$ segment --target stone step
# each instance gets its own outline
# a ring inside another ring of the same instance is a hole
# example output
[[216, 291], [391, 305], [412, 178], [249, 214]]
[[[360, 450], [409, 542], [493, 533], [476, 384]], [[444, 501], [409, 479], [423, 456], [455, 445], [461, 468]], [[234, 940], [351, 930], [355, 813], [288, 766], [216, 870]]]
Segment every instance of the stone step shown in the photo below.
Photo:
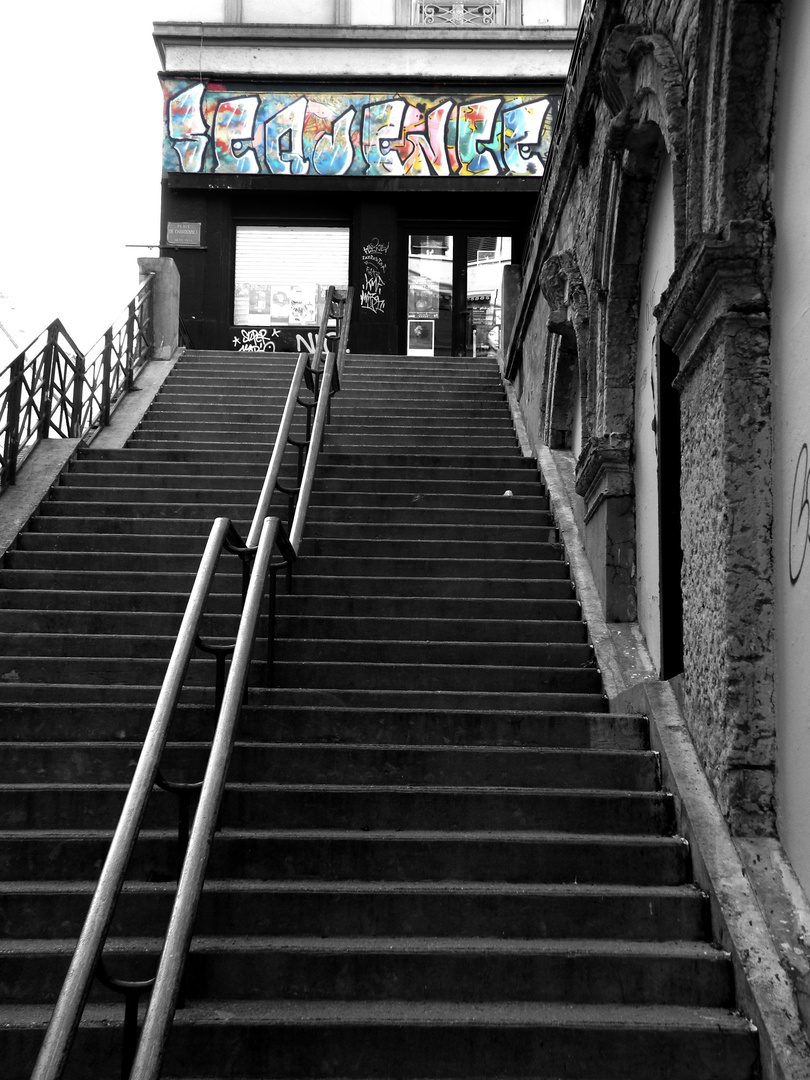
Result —
[[[583, 624], [575, 620], [531, 620], [516, 622], [506, 619], [468, 622], [458, 619], [380, 618], [357, 616], [302, 615], [294, 617], [277, 615], [275, 629], [280, 646], [287, 640], [313, 639], [319, 633], [324, 640], [341, 642], [341, 646], [360, 640], [381, 641], [391, 651], [393, 642], [542, 643], [584, 643], [586, 634]], [[31, 608], [3, 609], [3, 636], [7, 642], [12, 634], [41, 635], [131, 635], [141, 649], [146, 642], [137, 640], [149, 637], [176, 637], [182, 620], [179, 612], [134, 612], [127, 610], [56, 610]], [[206, 615], [202, 630], [206, 637], [234, 637], [237, 617], [221, 613]], [[267, 634], [266, 617], [259, 621], [258, 637]]]
[[[383, 467], [412, 469], [423, 468], [432, 471], [445, 468], [455, 468], [475, 475], [482, 469], [497, 469], [514, 472], [529, 472], [542, 485], [542, 480], [532, 459], [518, 457], [513, 453], [469, 456], [465, 453], [418, 451], [411, 453], [382, 453], [349, 451], [341, 445], [331, 446], [326, 442], [318, 458], [318, 474], [331, 467], [354, 469]], [[79, 451], [77, 463], [136, 461], [151, 462], [160, 468], [165, 460], [170, 467], [172, 463], [185, 462], [200, 464], [214, 468], [219, 464], [231, 464], [239, 469], [243, 467], [260, 467], [264, 470], [270, 457], [265, 451], [249, 447], [216, 451], [178, 447], [169, 454], [162, 449], [151, 449], [142, 445], [129, 444], [125, 449], [102, 449], [91, 447]]]
[[[658, 787], [658, 759], [652, 751], [621, 751], [545, 748], [435, 746], [302, 743], [283, 744], [239, 741], [235, 744], [228, 777], [232, 783], [330, 785], [430, 788], [517, 788], [533, 792], [539, 789], [639, 792], [654, 793]], [[141, 749], [136, 742], [6, 742], [0, 767], [0, 783], [37, 783], [47, 777], [49, 784], [128, 783]], [[168, 743], [165, 753], [166, 774], [194, 782], [202, 775], [210, 752], [210, 742]]]
[[[393, 1075], [438, 1078], [488, 1077], [621, 1080], [642, 1076], [647, 1080], [695, 1080], [696, 1075], [711, 1076], [713, 1080], [736, 1080], [754, 1075], [758, 1060], [756, 1033], [750, 1022], [727, 1010], [678, 1006], [576, 1005], [549, 1003], [302, 1002], [291, 1000], [268, 1003], [227, 1001], [188, 1005], [177, 1012], [163, 1068], [167, 1080], [212, 1077], [211, 1060], [227, 1061], [231, 1078], [287, 1077], [300, 1079], [328, 1076], [356, 1079]], [[89, 1005], [73, 1054], [83, 1075], [105, 1080], [120, 1075], [120, 1009], [113, 1005]], [[14, 1064], [7, 1080], [27, 1080], [49, 1015], [49, 1006], [6, 1007], [0, 1015], [0, 1055]]]
[[[217, 833], [209, 863], [211, 877], [245, 880], [396, 881], [459, 881], [654, 886], [684, 885], [689, 879], [689, 847], [678, 837], [564, 833], [540, 831], [422, 831], [241, 829], [233, 828]], [[4, 880], [86, 880], [98, 874], [112, 835], [107, 830], [5, 830], [0, 831], [0, 873]], [[177, 868], [176, 831], [148, 829], [142, 833], [130, 865], [130, 879], [175, 881]]]
[[[413, 543], [449, 542], [453, 544], [496, 543], [505, 550], [509, 544], [520, 542], [534, 545], [553, 544], [558, 552], [558, 534], [550, 517], [545, 525], [506, 525], [501, 523], [500, 516], [490, 516], [487, 523], [472, 521], [459, 523], [459, 518], [436, 524], [426, 521], [415, 523], [397, 522], [395, 530], [388, 529], [385, 517], [375, 523], [361, 521], [343, 522], [336, 521], [307, 522], [304, 541], [342, 539], [358, 542], [395, 537]], [[154, 536], [156, 545], [162, 536], [206, 538], [209, 534], [213, 519], [201, 507], [187, 506], [185, 518], [171, 518], [166, 516], [113, 518], [109, 516], [99, 517], [89, 505], [86, 516], [72, 516], [67, 506], [59, 506], [59, 513], [42, 511], [29, 522], [25, 536], [41, 533], [99, 534], [101, 544], [108, 535]], [[245, 536], [253, 513], [233, 519]], [[244, 512], [251, 509], [250, 505], [238, 508]]]
[[[221, 813], [222, 826], [259, 827], [270, 821], [280, 829], [317, 828], [326, 818], [335, 829], [425, 830], [440, 820], [445, 831], [495, 829], [503, 831], [542, 830], [550, 832], [593, 833], [624, 835], [671, 834], [674, 821], [670, 798], [654, 792], [543, 791], [429, 784], [408, 787], [392, 783], [383, 788], [345, 782], [337, 783], [297, 784], [292, 780], [284, 783], [228, 783]], [[44, 829], [72, 827], [77, 830], [112, 828], [123, 809], [131, 767], [115, 769], [96, 752], [92, 760], [100, 761], [97, 775], [91, 774], [76, 747], [76, 774], [61, 770], [69, 778], [46, 784], [0, 782], [0, 809], [6, 829]], [[176, 797], [155, 791], [143, 820], [146, 828], [170, 828], [177, 823]], [[197, 753], [180, 768], [170, 754], [163, 774], [175, 779], [186, 776], [193, 782], [202, 777], [205, 759]], [[113, 771], [122, 776], [119, 783], [103, 781]], [[51, 761], [41, 753], [37, 761]], [[234, 773], [244, 771], [239, 762]]]
[[[342, 492], [348, 497], [355, 493], [407, 493], [415, 496], [427, 494], [456, 495], [478, 494], [489, 497], [504, 497], [507, 490], [515, 497], [544, 497], [535, 481], [522, 472], [505, 478], [499, 475], [492, 477], [435, 479], [424, 469], [419, 476], [405, 470], [397, 470], [390, 476], [358, 477], [345, 470], [330, 474], [320, 472], [312, 488], [314, 492]], [[266, 470], [255, 469], [252, 473], [218, 472], [185, 474], [181, 472], [104, 472], [72, 469], [64, 478], [59, 488], [74, 490], [92, 488], [142, 488], [146, 479], [150, 488], [196, 489], [203, 485], [206, 489], [243, 490], [259, 494]], [[284, 486], [297, 487], [298, 477], [291, 467], [279, 477]]]
[[[668, 1006], [706, 1008], [731, 1007], [733, 1000], [730, 956], [700, 942], [648, 943], [597, 941], [520, 940], [416, 937], [360, 938], [271, 937], [252, 934], [229, 937], [195, 935], [186, 966], [187, 992], [195, 1003], [226, 997], [238, 1001], [272, 1002], [277, 1000], [353, 1002], [557, 1002], [562, 998], [571, 1004]], [[76, 942], [71, 939], [36, 939], [29, 942], [0, 941], [0, 1004], [55, 1001]], [[131, 979], [149, 978], [157, 968], [163, 938], [133, 937], [110, 942], [105, 950], [106, 967]], [[90, 1001], [116, 1000], [114, 993], [95, 982]]]
[[[383, 690], [427, 692], [558, 693], [599, 695], [602, 679], [596, 668], [534, 667], [479, 665], [472, 670], [465, 664], [440, 663], [366, 663], [361, 669], [356, 663], [347, 662], [277, 659], [273, 668], [272, 680], [275, 687], [332, 690], [337, 693], [347, 690]], [[165, 657], [14, 655], [0, 655], [0, 680], [13, 688], [15, 683], [110, 685], [125, 683], [160, 686], [165, 675], [169, 653]], [[191, 687], [213, 686], [214, 661], [212, 657], [192, 658], [188, 666], [185, 682]], [[264, 661], [254, 660], [250, 677], [253, 685], [262, 681]]]
[[[248, 926], [253, 933], [283, 935], [314, 934], [326, 937], [433, 936], [437, 938], [489, 936], [501, 938], [660, 941], [703, 941], [710, 919], [708, 897], [691, 886], [508, 885], [504, 883], [414, 882], [223, 881], [209, 878], [204, 887], [195, 927], [200, 934], [239, 934]], [[0, 908], [4, 938], [77, 936], [88, 907], [95, 882], [11, 882], [0, 884]], [[112, 930], [115, 936], [162, 934], [165, 930], [175, 889], [174, 882], [125, 882]]]
[[[550, 667], [588, 668], [594, 665], [593, 652], [587, 643], [563, 642], [496, 642], [393, 640], [367, 638], [349, 639], [335, 638], [280, 637], [275, 644], [275, 657], [278, 662], [306, 663], [337, 662], [362, 665], [372, 653], [377, 664], [462, 664], [535, 668]], [[122, 612], [120, 626], [105, 634], [96, 631], [70, 636], [60, 629], [50, 633], [21, 632], [0, 634], [0, 654], [5, 657], [113, 657], [134, 659], [169, 658], [177, 635], [137, 634], [127, 631], [126, 614]], [[215, 636], [206, 626], [205, 641], [218, 644], [231, 644], [235, 640], [236, 628], [233, 619], [227, 633]]]
[[[485, 711], [457, 709], [436, 699], [432, 705], [395, 707], [354, 705], [344, 706], [327, 703], [298, 704], [290, 701], [273, 704], [272, 696], [262, 708], [252, 705], [253, 691], [240, 716], [239, 733], [243, 739], [261, 739], [268, 745], [295, 741], [338, 743], [375, 742], [378, 746], [436, 744], [445, 746], [464, 745], [600, 749], [633, 751], [649, 749], [647, 724], [642, 716], [602, 712]], [[143, 739], [153, 712], [148, 704], [98, 702], [5, 704], [4, 743], [50, 740], [64, 742]], [[213, 709], [182, 703], [175, 711], [170, 735], [174, 741], [196, 741], [213, 731]]]
[[[606, 712], [609, 704], [603, 694], [554, 690], [549, 692], [514, 692], [411, 690], [340, 688], [318, 689], [275, 686], [271, 688], [253, 685], [250, 690], [250, 702], [258, 707], [286, 706], [358, 709], [407, 710], [453, 712], [464, 712], [480, 708], [486, 713], [515, 713], [550, 712], [583, 713]], [[45, 682], [24, 680], [12, 666], [9, 678], [0, 679], [0, 700], [5, 710], [12, 704], [53, 702], [56, 707], [83, 702], [93, 704], [118, 702], [126, 704], [155, 704], [159, 686], [129, 682], [81, 683], [67, 681], [50, 685]], [[183, 690], [182, 704], [206, 705], [213, 710], [213, 691], [207, 686], [190, 685]]]
[[[351, 467], [325, 462], [325, 456], [319, 458], [316, 480], [346, 479], [350, 481], [401, 480], [448, 482], [453, 481], [515, 485], [531, 485], [533, 494], [544, 494], [540, 475], [520, 466], [513, 461], [499, 465], [484, 464], [465, 466], [458, 464], [428, 467], [417, 464], [393, 464], [372, 460], [368, 464]], [[237, 457], [221, 462], [214, 459], [188, 460], [188, 453], [174, 460], [154, 458], [134, 451], [123, 451], [128, 456], [116, 457], [82, 455], [71, 463], [69, 475], [98, 476], [97, 482], [111, 482], [111, 477], [131, 477], [144, 473], [153, 478], [180, 474], [197, 484], [201, 476], [256, 477], [261, 480], [265, 476], [267, 462], [256, 455], [252, 461], [240, 462]], [[290, 449], [290, 461], [295, 456]]]
[[[360, 576], [336, 578], [300, 573], [295, 576], [294, 588], [298, 595], [431, 597], [469, 598], [546, 599], [563, 600], [573, 598], [573, 587], [567, 578], [532, 579], [380, 577]], [[60, 588], [70, 590], [94, 590], [132, 593], [139, 598], [131, 602], [134, 610], [145, 592], [170, 592], [174, 597], [173, 610], [181, 610], [193, 583], [194, 573], [170, 573], [135, 571], [60, 569], [58, 576]], [[53, 586], [55, 575], [53, 569], [25, 569], [18, 566], [0, 570], [0, 589], [34, 588], [47, 589]], [[218, 574], [214, 580], [213, 594], [226, 593], [237, 595], [240, 580], [238, 570], [232, 569]], [[9, 559], [19, 563], [13, 552]]]
[[[339, 617], [444, 618], [467, 620], [489, 619], [578, 620], [581, 614], [578, 602], [571, 596], [559, 599], [530, 599], [522, 594], [512, 598], [459, 596], [433, 597], [425, 595], [403, 596], [356, 594], [346, 595], [295, 592], [289, 596], [279, 584], [276, 600], [277, 615]], [[82, 582], [95, 588], [79, 589], [64, 586], [57, 591], [48, 586], [53, 582], [46, 580], [41, 586], [0, 588], [0, 611], [7, 607], [22, 608], [28, 603], [36, 610], [66, 611], [171, 612], [182, 614], [186, 598], [167, 591], [133, 591], [123, 583], [119, 591], [99, 590], [100, 581], [87, 579]], [[214, 593], [208, 598], [207, 611], [216, 614], [237, 614], [241, 609], [241, 594], [235, 590], [231, 592]], [[27, 584], [29, 579], [16, 575]]]
[[[430, 457], [444, 455], [446, 461], [458, 456], [488, 459], [502, 456], [515, 446], [514, 440], [510, 443], [507, 439], [489, 440], [459, 436], [445, 440], [439, 434], [434, 438], [411, 436], [384, 438], [372, 436], [341, 441], [341, 452], [347, 456], [406, 456], [410, 454]], [[204, 435], [192, 436], [191, 432], [169, 434], [149, 432], [138, 429], [127, 444], [134, 449], [150, 449], [172, 455], [179, 451], [213, 453], [218, 455], [239, 454], [244, 443], [243, 434], [226, 433], [220, 439]], [[249, 451], [260, 452], [268, 461], [275, 441], [267, 432], [255, 432], [250, 435]]]
[[[454, 540], [451, 547], [444, 541], [411, 537], [400, 538], [365, 536], [360, 531], [357, 537], [306, 537], [300, 555], [322, 558], [350, 558], [358, 562], [374, 557], [430, 560], [451, 554], [459, 560], [484, 559], [493, 562], [503, 558], [505, 550], [504, 537], [499, 540]], [[104, 533], [89, 529], [85, 532], [27, 531], [20, 535], [14, 550], [21, 552], [94, 552], [175, 555], [193, 555], [199, 560], [205, 546], [205, 537], [201, 534]], [[562, 560], [564, 549], [557, 543], [512, 540], [507, 548], [510, 559], [520, 562], [536, 558], [543, 563]]]

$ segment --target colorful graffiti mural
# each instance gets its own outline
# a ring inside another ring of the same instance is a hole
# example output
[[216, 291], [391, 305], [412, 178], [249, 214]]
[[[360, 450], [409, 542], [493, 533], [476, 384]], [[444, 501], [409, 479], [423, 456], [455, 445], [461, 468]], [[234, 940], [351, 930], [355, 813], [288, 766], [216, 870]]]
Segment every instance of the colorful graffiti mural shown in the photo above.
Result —
[[542, 176], [558, 101], [555, 95], [453, 96], [427, 97], [417, 94], [305, 93], [244, 90], [211, 83], [164, 79], [165, 127], [163, 163], [165, 172], [280, 175], [449, 177]]

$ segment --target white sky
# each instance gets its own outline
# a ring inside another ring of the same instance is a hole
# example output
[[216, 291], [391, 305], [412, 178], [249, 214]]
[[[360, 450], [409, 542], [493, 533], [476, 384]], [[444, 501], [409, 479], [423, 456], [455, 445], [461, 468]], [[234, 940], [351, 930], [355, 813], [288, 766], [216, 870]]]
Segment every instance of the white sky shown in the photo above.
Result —
[[[59, 317], [83, 349], [92, 344], [137, 290], [137, 256], [158, 253], [126, 246], [158, 243], [161, 152], [161, 97], [157, 75], [160, 61], [151, 36], [153, 21], [201, 18], [199, 0], [10, 0], [0, 15], [0, 65], [6, 90], [0, 172], [0, 322], [22, 348], [55, 317]], [[0, 367], [16, 353], [0, 330]]]

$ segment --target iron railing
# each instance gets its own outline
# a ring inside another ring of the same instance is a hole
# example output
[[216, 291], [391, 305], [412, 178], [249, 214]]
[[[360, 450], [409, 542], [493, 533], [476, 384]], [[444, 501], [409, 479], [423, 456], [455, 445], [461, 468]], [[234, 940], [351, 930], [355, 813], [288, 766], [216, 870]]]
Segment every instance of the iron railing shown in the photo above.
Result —
[[80, 438], [96, 425], [108, 425], [114, 403], [131, 388], [135, 378], [151, 354], [153, 276], [150, 275], [124, 310], [86, 354], [81, 351], [60, 320], [56, 319], [0, 373], [0, 491], [15, 483], [18, 468], [40, 440], [49, 437]]
[[[299, 551], [317, 461], [329, 412], [331, 396], [339, 389], [340, 366], [346, 346], [353, 290], [341, 299], [330, 289], [314, 353], [300, 355], [247, 542], [243, 542], [227, 517], [214, 521], [131, 785], [97, 887], [31, 1079], [56, 1080], [63, 1075], [94, 977], [125, 994], [122, 1077], [157, 1080], [178, 1001], [183, 999], [183, 974], [222, 800], [238, 720], [246, 695], [262, 599], [267, 590], [270, 613], [266, 673], [272, 669], [276, 572], [286, 567], [289, 581]], [[156, 978], [135, 983], [111, 979], [103, 965], [103, 951], [149, 799], [156, 784], [170, 790], [200, 786], [199, 803], [189, 835], [180, 803], [178, 838], [182, 870]], [[219, 648], [233, 654], [226, 684], [220, 693], [218, 673], [216, 697], [217, 723], [202, 785], [172, 785], [161, 778], [160, 763], [193, 649], [200, 646], [200, 625], [222, 551], [234, 552], [242, 561], [242, 612], [234, 645]], [[278, 481], [296, 404], [307, 406], [306, 462], [300, 472], [289, 536], [279, 518], [267, 516], [275, 490], [284, 490]], [[137, 1004], [140, 996], [151, 989], [152, 995], [140, 1039], [137, 1034]], [[304, 380], [314, 392], [312, 403], [300, 397]], [[327, 342], [328, 320], [336, 321], [336, 337]], [[309, 410], [314, 404], [315, 416], [310, 425]], [[279, 562], [273, 562], [273, 551], [279, 550]]]
[[412, 0], [411, 11], [411, 25], [459, 27], [485, 27], [503, 24], [506, 7], [506, 0], [490, 0], [484, 3], [477, 0], [423, 0]]

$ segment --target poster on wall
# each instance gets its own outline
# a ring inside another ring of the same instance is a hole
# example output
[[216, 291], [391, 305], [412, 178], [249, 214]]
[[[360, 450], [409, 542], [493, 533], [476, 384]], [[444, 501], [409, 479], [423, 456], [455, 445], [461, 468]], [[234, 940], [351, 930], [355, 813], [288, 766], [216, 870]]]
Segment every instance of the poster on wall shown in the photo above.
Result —
[[408, 319], [407, 355], [434, 355], [434, 344], [435, 322], [429, 319]]
[[293, 176], [442, 177], [542, 177], [560, 96], [542, 92], [475, 93], [467, 88], [426, 95], [421, 91], [344, 92], [258, 89], [253, 85], [163, 78], [164, 131], [163, 172]]

